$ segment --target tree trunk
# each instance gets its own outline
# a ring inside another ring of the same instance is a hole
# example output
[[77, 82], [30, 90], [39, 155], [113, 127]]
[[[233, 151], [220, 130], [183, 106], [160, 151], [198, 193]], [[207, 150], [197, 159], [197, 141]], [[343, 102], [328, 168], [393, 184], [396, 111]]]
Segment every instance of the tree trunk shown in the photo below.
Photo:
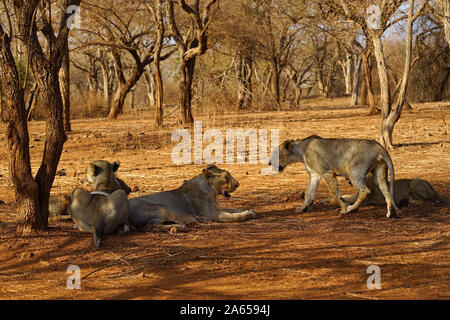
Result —
[[164, 92], [163, 81], [161, 72], [160, 63], [161, 54], [165, 32], [164, 21], [164, 14], [162, 6], [162, 0], [158, 0], [156, 3], [156, 13], [155, 11], [158, 32], [157, 33], [157, 39], [155, 48], [154, 59], [154, 65], [156, 85], [156, 113], [155, 118], [157, 126], [163, 126], [163, 104]]
[[[388, 106], [392, 109], [388, 110], [387, 106], [383, 105], [382, 114], [382, 122], [380, 134], [380, 143], [384, 146], [391, 149], [393, 148], [392, 139], [392, 135], [394, 127], [401, 115], [402, 109], [405, 102], [407, 86], [408, 86], [411, 66], [412, 54], [412, 32], [414, 21], [413, 17], [414, 7], [414, 0], [409, 0], [409, 9], [407, 27], [405, 57], [404, 70], [398, 95], [395, 104], [392, 106]], [[389, 89], [388, 85], [387, 89]]]
[[353, 60], [354, 64], [354, 71], [352, 85], [352, 96], [351, 105], [356, 107], [358, 100], [360, 84], [360, 75], [362, 60], [361, 56], [354, 56], [352, 60]]
[[280, 105], [280, 72], [278, 63], [278, 59], [274, 56], [271, 60], [272, 72], [271, 86], [272, 92], [272, 96], [278, 108]]
[[8, 112], [6, 132], [7, 144], [9, 163], [9, 169], [14, 187], [15, 195], [17, 206], [16, 231], [20, 234], [29, 234], [32, 230], [40, 227], [39, 219], [37, 219], [40, 208], [38, 193], [38, 186], [32, 176], [30, 161], [29, 146], [29, 137], [27, 123], [27, 118], [23, 90], [20, 85], [20, 79], [10, 47], [10, 40], [0, 26], [0, 68], [2, 84], [6, 99], [5, 104]]
[[243, 63], [243, 58], [240, 52], [237, 55], [235, 66], [236, 79], [237, 91], [237, 108], [238, 110], [243, 109], [245, 94], [243, 75], [242, 67]]
[[37, 104], [39, 93], [39, 88], [36, 83], [32, 91], [29, 96], [27, 103], [27, 121], [32, 121], [33, 115], [34, 112]]
[[145, 81], [147, 93], [147, 95], [149, 99], [149, 103], [150, 107], [152, 107], [156, 105], [156, 96], [155, 81], [154, 77], [155, 77], [151, 71], [152, 70], [148, 70], [144, 73], [145, 79], [147, 81]]
[[244, 108], [246, 109], [251, 108], [253, 97], [253, 85], [252, 81], [253, 73], [253, 59], [250, 55], [246, 55], [244, 62], [244, 72], [245, 70], [244, 77], [244, 85], [245, 91]]
[[345, 58], [345, 62], [340, 61], [339, 63], [341, 66], [343, 72], [345, 83], [345, 89], [346, 87], [345, 95], [349, 96], [350, 95], [352, 94], [352, 79], [353, 81], [352, 74], [352, 70], [353, 72], [352, 66], [353, 62], [352, 59], [352, 55], [351, 53], [347, 53]]
[[3, 91], [1, 83], [0, 84], [0, 120], [3, 122], [7, 122], [6, 115], [6, 110], [3, 101]]
[[371, 55], [370, 51], [367, 50], [366, 52], [362, 52], [361, 55], [362, 61], [364, 68], [364, 78], [366, 94], [368, 100], [369, 106], [369, 115], [373, 115], [378, 113], [378, 110], [376, 108], [374, 96], [373, 92], [372, 75], [372, 69], [371, 65], [370, 60], [369, 61]]
[[439, 16], [443, 24], [444, 30], [445, 38], [449, 47], [450, 47], [450, 2], [447, 0], [436, 0], [437, 3], [440, 8]]
[[135, 85], [139, 80], [145, 69], [141, 66], [136, 67], [132, 76], [124, 83], [120, 83], [118, 90], [117, 90], [111, 106], [110, 113], [109, 111], [108, 119], [117, 119], [118, 115], [123, 113], [123, 108], [127, 96], [130, 91]]
[[60, 85], [62, 96], [63, 105], [64, 123], [64, 132], [71, 132], [71, 124], [70, 119], [71, 115], [70, 108], [71, 104], [70, 103], [70, 59], [68, 43], [66, 43], [63, 54], [64, 55], [62, 63], [62, 67], [60, 71]]
[[48, 210], [48, 203], [50, 195], [50, 191], [52, 186], [66, 137], [64, 129], [63, 112], [63, 103], [60, 90], [58, 72], [53, 67], [51, 72], [47, 72], [42, 69], [35, 71], [35, 75], [43, 76], [42, 79], [37, 78], [38, 83], [47, 113], [46, 129], [47, 128], [44, 144], [44, 153], [41, 165], [35, 179], [38, 185], [39, 193], [39, 199], [40, 213], [38, 218], [40, 225], [40, 229], [47, 229], [49, 211]]
[[111, 68], [110, 62], [106, 56], [106, 55], [107, 54], [102, 52], [100, 60], [101, 64], [103, 81], [103, 89], [104, 105], [109, 109], [110, 109], [112, 100], [112, 88], [113, 76], [113, 72], [111, 72], [112, 66]]
[[181, 119], [181, 124], [189, 124], [194, 122], [191, 108], [192, 94], [192, 86], [195, 66], [196, 58], [195, 56], [187, 61], [184, 60], [184, 54], [180, 54], [180, 58], [181, 62], [180, 67], [181, 76], [179, 90], [180, 97]]

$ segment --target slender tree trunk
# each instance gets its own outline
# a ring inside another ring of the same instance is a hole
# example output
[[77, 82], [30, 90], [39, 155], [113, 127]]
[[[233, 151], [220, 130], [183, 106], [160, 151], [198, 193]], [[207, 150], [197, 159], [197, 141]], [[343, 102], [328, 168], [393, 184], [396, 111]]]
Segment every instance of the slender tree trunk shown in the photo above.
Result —
[[243, 75], [242, 64], [243, 66], [243, 58], [240, 52], [237, 53], [237, 54], [235, 66], [236, 82], [237, 88], [237, 108], [238, 110], [243, 109], [245, 94]]
[[1, 83], [0, 84], [0, 118], [2, 122], [7, 122], [6, 116], [6, 112], [5, 107], [3, 101], [3, 91]]
[[144, 74], [146, 82], [145, 80], [145, 82], [147, 91], [147, 95], [149, 99], [149, 103], [150, 107], [152, 107], [156, 105], [156, 96], [155, 81], [153, 73], [152, 74], [151, 70], [147, 70]]
[[29, 96], [27, 103], [27, 121], [32, 121], [33, 115], [34, 112], [37, 104], [39, 93], [39, 88], [36, 83], [32, 91]]
[[414, 0], [409, 0], [409, 9], [407, 27], [405, 57], [404, 70], [400, 86], [400, 90], [397, 96], [397, 98], [389, 113], [382, 112], [382, 124], [380, 134], [380, 140], [382, 145], [389, 148], [393, 148], [392, 139], [392, 135], [394, 127], [401, 115], [402, 109], [406, 100], [406, 93], [409, 81], [412, 57], [412, 32], [414, 21], [413, 17], [414, 7]]
[[154, 56], [154, 65], [156, 85], [156, 115], [155, 117], [157, 126], [163, 126], [163, 101], [164, 91], [163, 82], [160, 65], [160, 60], [164, 37], [165, 34], [164, 21], [163, 22], [164, 15], [162, 7], [162, 0], [158, 0], [156, 3], [157, 5], [156, 12], [155, 12], [157, 24], [158, 31], [156, 44]]
[[352, 88], [352, 96], [351, 105], [356, 107], [358, 100], [360, 84], [360, 77], [362, 61], [361, 55], [357, 57], [354, 57], [354, 59], [352, 59], [354, 63], [354, 70]]
[[249, 55], [247, 54], [244, 61], [245, 62], [244, 67], [244, 72], [245, 70], [244, 77], [245, 98], [244, 101], [244, 108], [248, 109], [251, 108], [252, 104], [253, 96], [253, 85], [252, 81], [253, 75], [253, 58]]
[[277, 57], [273, 57], [271, 60], [272, 72], [272, 79], [271, 83], [272, 91], [272, 96], [277, 106], [277, 108], [280, 104], [280, 72]]
[[351, 53], [347, 53], [344, 62], [340, 61], [339, 63], [341, 66], [343, 72], [345, 83], [345, 89], [346, 87], [345, 95], [349, 96], [350, 95], [352, 94], [352, 79], [353, 81], [352, 75], [352, 71], [353, 71], [352, 67], [353, 63], [352, 59], [352, 55]]
[[71, 115], [70, 106], [71, 108], [70, 99], [70, 59], [68, 43], [66, 43], [63, 54], [64, 55], [62, 63], [62, 67], [60, 71], [60, 85], [62, 96], [63, 103], [64, 119], [64, 128], [65, 132], [71, 132], [71, 124], [70, 119]]
[[369, 115], [373, 115], [378, 113], [378, 110], [376, 108], [374, 95], [373, 91], [372, 74], [372, 69], [369, 58], [370, 59], [371, 54], [368, 50], [367, 52], [362, 52], [361, 56], [364, 68], [364, 77], [366, 93], [369, 105]]
[[111, 71], [111, 65], [106, 56], [106, 53], [102, 53], [100, 61], [101, 63], [103, 82], [103, 91], [104, 103], [107, 108], [110, 109], [112, 100], [112, 90], [113, 74]]

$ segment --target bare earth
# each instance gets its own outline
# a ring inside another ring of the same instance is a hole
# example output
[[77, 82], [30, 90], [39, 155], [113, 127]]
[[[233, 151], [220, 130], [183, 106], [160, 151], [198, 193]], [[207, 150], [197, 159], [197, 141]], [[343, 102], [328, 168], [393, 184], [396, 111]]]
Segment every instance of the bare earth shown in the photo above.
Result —
[[[450, 299], [450, 209], [448, 204], [408, 208], [399, 213], [400, 219], [387, 220], [385, 207], [363, 207], [356, 213], [341, 218], [336, 207], [319, 203], [314, 205], [313, 212], [297, 214], [294, 209], [302, 204], [301, 192], [306, 189], [307, 175], [301, 164], [289, 166], [283, 174], [272, 176], [259, 176], [262, 165], [220, 165], [240, 181], [240, 187], [229, 200], [219, 199], [222, 206], [255, 210], [259, 219], [233, 224], [209, 223], [192, 225], [180, 230], [147, 228], [122, 235], [106, 235], [102, 249], [96, 250], [91, 236], [72, 229], [72, 221], [49, 222], [50, 230], [27, 237], [17, 237], [14, 233], [14, 197], [9, 177], [7, 160], [5, 155], [0, 161], [0, 199], [7, 204], [0, 206], [0, 299]], [[185, 180], [199, 174], [204, 165], [173, 165], [170, 152], [177, 142], [171, 142], [171, 133], [177, 127], [172, 124], [162, 129], [154, 129], [151, 113], [122, 116], [118, 121], [96, 120], [78, 120], [73, 122], [73, 132], [69, 134], [52, 193], [69, 192], [81, 185], [85, 168], [93, 159], [120, 160], [122, 165], [117, 174], [135, 190], [129, 197], [134, 197], [177, 187]], [[415, 113], [404, 113], [394, 132], [395, 150], [390, 151], [396, 170], [396, 178], [420, 178], [428, 180], [443, 197], [450, 198], [450, 157], [446, 122], [450, 121], [449, 104], [414, 105]], [[280, 139], [304, 137], [314, 133], [327, 137], [343, 137], [378, 138], [379, 116], [367, 116], [367, 109], [313, 105], [300, 111], [273, 112], [202, 117], [204, 128], [231, 128], [280, 129]], [[45, 122], [30, 123], [33, 169], [35, 173], [41, 160]], [[381, 290], [367, 290], [367, 267], [377, 264], [381, 269]], [[67, 290], [66, 285], [69, 265], [78, 265], [81, 269], [81, 290]], [[321, 182], [316, 200], [325, 200], [328, 196], [327, 187]], [[344, 193], [353, 192], [343, 179], [340, 183]], [[5, 127], [2, 123], [0, 140], [5, 144]]]

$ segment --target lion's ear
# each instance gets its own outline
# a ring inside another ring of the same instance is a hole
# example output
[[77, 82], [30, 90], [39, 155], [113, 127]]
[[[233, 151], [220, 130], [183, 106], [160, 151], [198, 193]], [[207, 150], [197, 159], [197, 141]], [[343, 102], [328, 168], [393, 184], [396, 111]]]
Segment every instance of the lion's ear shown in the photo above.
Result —
[[212, 177], [213, 175], [214, 174], [207, 169], [204, 169], [203, 168], [202, 173], [206, 179], [208, 179]]
[[113, 172], [116, 172], [120, 166], [120, 161], [115, 161], [114, 163], [113, 161], [112, 168]]
[[292, 148], [292, 146], [293, 140], [287, 140], [283, 143], [282, 147], [283, 145], [283, 148], [289, 152], [291, 152]]
[[101, 168], [92, 163], [90, 165], [89, 163], [86, 173], [91, 176], [96, 176], [101, 172]]

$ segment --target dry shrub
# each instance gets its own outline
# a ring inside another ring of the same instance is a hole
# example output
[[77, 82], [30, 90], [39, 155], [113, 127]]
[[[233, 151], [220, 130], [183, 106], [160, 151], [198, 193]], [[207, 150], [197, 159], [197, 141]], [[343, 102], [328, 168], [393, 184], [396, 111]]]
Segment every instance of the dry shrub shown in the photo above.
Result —
[[109, 108], [104, 105], [103, 97], [99, 94], [91, 92], [83, 92], [85, 93], [76, 96], [72, 98], [71, 105], [71, 119], [95, 118], [99, 118], [106, 117], [109, 112]]

